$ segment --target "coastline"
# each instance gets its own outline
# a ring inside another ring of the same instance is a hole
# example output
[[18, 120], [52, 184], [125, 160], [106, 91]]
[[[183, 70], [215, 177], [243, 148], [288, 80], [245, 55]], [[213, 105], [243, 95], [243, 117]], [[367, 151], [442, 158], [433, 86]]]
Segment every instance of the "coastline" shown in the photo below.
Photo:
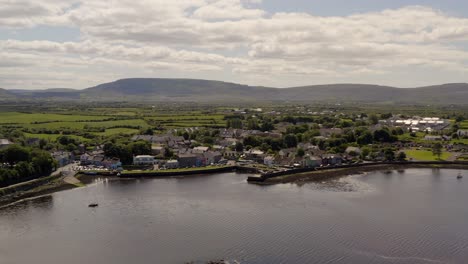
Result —
[[0, 196], [0, 209], [20, 202], [66, 190], [83, 187], [93, 182], [96, 177], [104, 177], [112, 179], [124, 179], [147, 178], [169, 177], [178, 176], [203, 175], [233, 171], [255, 172], [251, 168], [232, 166], [225, 166], [223, 167], [200, 168], [181, 170], [153, 171], [146, 171], [127, 173], [120, 176], [104, 174], [88, 175], [84, 173], [77, 174], [76, 177], [80, 182], [76, 184], [67, 183], [62, 176], [52, 176], [32, 181], [19, 184], [23, 188], [15, 188], [15, 186], [6, 187], [4, 188], [9, 190]]
[[[319, 181], [376, 171], [391, 171], [414, 168], [445, 169], [455, 169], [468, 170], [468, 163], [412, 163], [407, 162], [403, 163], [385, 163], [371, 164], [355, 167], [338, 167], [320, 170], [296, 173], [292, 172], [289, 174], [267, 178], [255, 177], [250, 177], [248, 182], [260, 185], [271, 185], [289, 183], [301, 183]], [[80, 184], [72, 184], [65, 182], [61, 176], [48, 177], [36, 180], [38, 182], [30, 183], [27, 182], [23, 184], [33, 184], [34, 186], [30, 188], [14, 190], [0, 197], [0, 209], [25, 201], [41, 197], [62, 191], [86, 186], [91, 183], [96, 177], [96, 175], [77, 174], [76, 178], [80, 180]], [[99, 175], [99, 177], [104, 177], [114, 179], [129, 179], [142, 177], [149, 178], [178, 176], [199, 175], [225, 172], [234, 170], [248, 172], [252, 174], [256, 172], [252, 168], [240, 167], [223, 167], [216, 169], [211, 169], [205, 170], [199, 169], [190, 171], [165, 173], [161, 174], [147, 173], [140, 173], [131, 176], [127, 175], [120, 177], [115, 176]], [[258, 180], [250, 180], [252, 178]]]
[[377, 171], [392, 171], [406, 169], [416, 168], [439, 169], [455, 169], [468, 170], [468, 163], [458, 164], [452, 164], [430, 163], [423, 164], [419, 163], [401, 163], [397, 164], [374, 164], [366, 166], [341, 168], [340, 167], [324, 170], [306, 172], [290, 174], [281, 176], [268, 178], [261, 181], [251, 181], [250, 183], [262, 185], [270, 185], [288, 183], [298, 183], [320, 181], [328, 179], [337, 178], [352, 175], [362, 174], [363, 173]]

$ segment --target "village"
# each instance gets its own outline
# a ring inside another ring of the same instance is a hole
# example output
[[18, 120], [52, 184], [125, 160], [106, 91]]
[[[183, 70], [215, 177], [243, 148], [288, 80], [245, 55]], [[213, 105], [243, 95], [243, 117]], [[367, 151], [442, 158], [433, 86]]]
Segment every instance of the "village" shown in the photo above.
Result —
[[[252, 167], [265, 172], [283, 171], [294, 168], [311, 168], [371, 162], [398, 161], [420, 161], [425, 159], [419, 153], [429, 152], [433, 155], [424, 157], [436, 160], [466, 160], [468, 148], [465, 143], [468, 135], [468, 129], [460, 129], [458, 123], [451, 120], [438, 117], [427, 117], [380, 114], [367, 116], [366, 114], [347, 116], [334, 112], [308, 113], [316, 117], [305, 117], [297, 118], [282, 115], [278, 112], [262, 113], [260, 108], [249, 111], [232, 111], [226, 119], [227, 128], [215, 128], [197, 127], [168, 129], [157, 133], [150, 129], [144, 133], [122, 138], [118, 143], [108, 142], [92, 146], [82, 143], [78, 144], [74, 150], [56, 149], [50, 152], [58, 168], [72, 164], [75, 171], [91, 172], [108, 171], [117, 172], [126, 171], [158, 171], [209, 167], [236, 166]], [[0, 150], [14, 143], [6, 139], [0, 139]], [[125, 144], [134, 144], [133, 151], [124, 151]], [[28, 139], [33, 144], [40, 140]]]

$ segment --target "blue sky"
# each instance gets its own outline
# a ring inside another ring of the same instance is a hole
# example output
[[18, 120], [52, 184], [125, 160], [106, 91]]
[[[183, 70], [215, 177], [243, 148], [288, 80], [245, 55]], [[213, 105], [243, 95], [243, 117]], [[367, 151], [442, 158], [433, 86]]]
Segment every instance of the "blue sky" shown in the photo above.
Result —
[[150, 0], [144, 1], [116, 0], [111, 3], [97, 0], [19, 0], [3, 2], [0, 6], [0, 88], [38, 89], [56, 87], [85, 88], [117, 79], [135, 77], [191, 78], [212, 79], [255, 85], [282, 87], [330, 83], [367, 83], [406, 87], [415, 87], [434, 84], [468, 81], [468, 1], [362, 0], [262, 0]]

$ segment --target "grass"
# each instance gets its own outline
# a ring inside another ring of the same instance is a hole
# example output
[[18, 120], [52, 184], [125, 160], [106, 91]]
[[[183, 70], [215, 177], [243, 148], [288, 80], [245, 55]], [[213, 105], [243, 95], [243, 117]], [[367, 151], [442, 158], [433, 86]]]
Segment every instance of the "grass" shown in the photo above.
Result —
[[411, 133], [405, 133], [401, 135], [398, 135], [398, 140], [403, 141], [410, 141], [420, 143], [425, 141], [424, 138], [426, 134], [422, 132], [416, 132], [416, 137], [413, 137], [409, 134]]
[[94, 133], [94, 134], [102, 136], [109, 136], [119, 134], [136, 134], [140, 131], [136, 129], [126, 128], [112, 128], [110, 129], [106, 129], [105, 132], [100, 132]]
[[82, 120], [102, 120], [110, 117], [106, 116], [98, 116], [76, 115], [69, 115], [46, 113], [48, 114], [42, 113], [30, 113], [8, 112], [0, 112], [0, 124], [29, 124], [33, 122], [38, 122], [61, 121], [68, 121], [70, 122]]
[[[40, 134], [24, 133], [25, 137], [29, 138], [33, 138], [44, 139], [51, 141], [56, 141], [58, 137], [63, 136], [60, 134]], [[74, 135], [67, 135], [68, 137], [76, 139], [83, 142], [88, 141], [90, 140], [83, 137]]]
[[468, 121], [463, 121], [461, 122], [460, 123], [460, 129], [468, 129]]
[[[410, 150], [406, 150], [405, 153], [407, 154], [408, 158], [412, 158], [413, 160], [422, 161], [439, 161], [438, 157], [433, 155], [432, 151], [428, 150], [419, 150], [414, 149]], [[448, 152], [443, 151], [441, 157], [440, 155], [440, 160], [445, 160], [447, 159], [452, 155]]]
[[128, 120], [117, 120], [113, 121], [91, 122], [58, 122], [38, 124], [25, 124], [21, 126], [28, 128], [45, 129], [84, 129], [86, 126], [96, 128], [106, 128], [118, 126], [139, 126], [145, 128], [149, 126], [144, 120], [140, 119], [132, 119]]

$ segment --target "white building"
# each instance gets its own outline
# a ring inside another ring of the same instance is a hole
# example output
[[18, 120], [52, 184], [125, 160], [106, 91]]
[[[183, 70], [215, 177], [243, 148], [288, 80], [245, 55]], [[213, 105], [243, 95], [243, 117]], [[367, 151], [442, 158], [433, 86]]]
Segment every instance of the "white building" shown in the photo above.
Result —
[[165, 165], [166, 168], [169, 169], [175, 169], [179, 167], [179, 162], [176, 160], [168, 160]]
[[11, 145], [12, 144], [14, 144], [7, 139], [0, 139], [0, 149], [3, 148], [5, 148]]
[[465, 130], [461, 129], [457, 131], [458, 136], [461, 137], [468, 136], [468, 130]]
[[155, 159], [154, 156], [144, 155], [140, 155], [138, 156], [134, 156], [133, 161], [133, 165], [153, 165], [155, 163]]

